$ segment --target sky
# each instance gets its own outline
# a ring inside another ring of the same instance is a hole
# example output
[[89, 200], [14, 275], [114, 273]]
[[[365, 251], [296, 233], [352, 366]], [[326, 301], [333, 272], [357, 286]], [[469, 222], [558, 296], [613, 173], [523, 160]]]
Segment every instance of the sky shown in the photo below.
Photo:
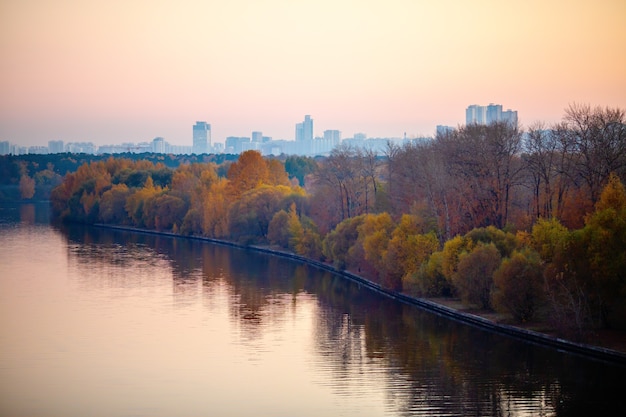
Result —
[[295, 126], [308, 113], [314, 120], [314, 134], [321, 136], [326, 129], [339, 129], [345, 139], [360, 131], [370, 137], [433, 136], [437, 124], [457, 126], [465, 123], [465, 108], [472, 104], [502, 103], [503, 108], [517, 110], [521, 125], [559, 122], [570, 103], [626, 108], [626, 0], [472, 0], [175, 0], [102, 0], [0, 0], [0, 140], [22, 145], [47, 145], [49, 140], [90, 141], [99, 145], [149, 141], [158, 136], [175, 145], [192, 145], [192, 125], [199, 120], [211, 123], [213, 142], [223, 142], [226, 136], [250, 136], [253, 130], [276, 139], [295, 139]]

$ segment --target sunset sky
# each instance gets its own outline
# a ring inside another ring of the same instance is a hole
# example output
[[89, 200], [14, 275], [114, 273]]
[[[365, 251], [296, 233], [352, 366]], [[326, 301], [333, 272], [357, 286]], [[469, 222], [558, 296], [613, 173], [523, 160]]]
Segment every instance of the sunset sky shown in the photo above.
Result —
[[626, 108], [626, 0], [528, 0], [524, 1], [460, 0], [180, 0], [174, 1], [0, 0], [0, 140], [25, 145], [46, 145], [48, 140], [91, 141], [100, 144], [149, 141], [160, 135], [172, 144], [191, 145], [193, 124], [200, 119], [212, 124], [213, 142], [222, 142], [226, 136], [249, 136], [254, 129], [276, 139], [294, 139], [295, 124], [310, 114], [315, 122], [314, 135], [321, 135], [325, 129], [339, 129], [345, 138], [362, 131], [370, 137], [433, 136], [436, 124], [463, 125], [467, 105], [496, 103], [518, 111], [520, 122], [526, 126], [538, 121], [550, 123], [560, 120], [567, 105], [575, 103]]

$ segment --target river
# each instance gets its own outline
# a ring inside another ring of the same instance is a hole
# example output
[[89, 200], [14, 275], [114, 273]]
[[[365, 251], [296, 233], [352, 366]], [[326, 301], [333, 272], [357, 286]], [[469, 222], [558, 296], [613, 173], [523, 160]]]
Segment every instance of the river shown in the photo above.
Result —
[[268, 255], [194, 240], [73, 225], [51, 225], [47, 205], [0, 205], [0, 416], [389, 416], [523, 416], [626, 415], [626, 368], [550, 349], [461, 324], [381, 296], [324, 270]]

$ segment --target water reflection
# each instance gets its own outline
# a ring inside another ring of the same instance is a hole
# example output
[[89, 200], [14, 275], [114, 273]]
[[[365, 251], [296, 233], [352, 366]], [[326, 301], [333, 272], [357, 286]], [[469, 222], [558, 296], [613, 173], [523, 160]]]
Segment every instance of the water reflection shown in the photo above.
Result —
[[50, 213], [47, 203], [43, 202], [41, 203], [29, 203], [25, 204], [9, 203], [0, 203], [0, 224], [30, 224], [28, 225], [43, 224], [48, 225], [50, 222]]
[[535, 346], [456, 323], [380, 296], [332, 274], [301, 264], [249, 251], [228, 248], [192, 240], [75, 226], [61, 229], [68, 242], [70, 262], [85, 266], [85, 285], [105, 285], [126, 288], [149, 285], [152, 277], [126, 277], [121, 281], [110, 282], [107, 270], [111, 266], [164, 271], [172, 277], [173, 302], [177, 307], [191, 306], [200, 293], [208, 306], [216, 294], [227, 293], [230, 300], [228, 313], [244, 343], [255, 346], [284, 322], [286, 316], [298, 315], [298, 303], [316, 300], [314, 330], [316, 365], [331, 377], [333, 390], [338, 395], [366, 398], [380, 383], [384, 383], [386, 408], [400, 415], [592, 415], [625, 413], [626, 407], [622, 391], [626, 383], [626, 373], [624, 369]]

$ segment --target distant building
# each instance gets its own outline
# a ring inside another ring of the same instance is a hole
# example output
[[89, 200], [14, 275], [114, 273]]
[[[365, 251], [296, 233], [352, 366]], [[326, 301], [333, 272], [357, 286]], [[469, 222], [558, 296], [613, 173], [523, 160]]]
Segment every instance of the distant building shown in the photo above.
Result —
[[501, 120], [508, 123], [513, 126], [517, 126], [518, 124], [518, 118], [517, 111], [515, 111], [508, 109], [510, 110], [502, 111], [501, 116]]
[[48, 147], [44, 146], [30, 146], [28, 149], [28, 154], [38, 154], [40, 155], [47, 154], [50, 152], [49, 151]]
[[466, 110], [466, 125], [474, 124], [485, 125], [500, 122], [507, 122], [513, 126], [517, 126], [518, 120], [517, 115], [517, 111], [510, 110], [502, 111], [502, 105], [490, 103], [488, 106], [472, 105], [468, 106]]
[[166, 143], [163, 137], [157, 137], [153, 139], [151, 149], [153, 153], [166, 153]]
[[325, 130], [324, 133], [324, 140], [328, 142], [333, 144], [333, 147], [338, 145], [341, 141], [341, 132], [338, 130]]
[[296, 134], [295, 139], [297, 142], [302, 141], [313, 141], [313, 119], [311, 119], [310, 115], [305, 115], [304, 121], [296, 124]]
[[11, 146], [9, 142], [7, 141], [1, 141], [0, 144], [0, 155], [7, 155], [11, 153]]
[[263, 142], [263, 137], [262, 132], [258, 131], [253, 131], [252, 134], [251, 140], [252, 142], [261, 143]]
[[67, 144], [67, 152], [71, 153], [75, 153], [96, 154], [96, 145], [91, 142], [71, 142]]
[[20, 146], [16, 144], [11, 144], [10, 146], [11, 148], [9, 153], [16, 156], [20, 155], [24, 155], [28, 154], [28, 148], [24, 146]]
[[450, 126], [441, 125], [437, 125], [436, 128], [436, 135], [439, 136], [444, 136], [448, 134], [453, 132], [455, 129], [454, 127]]
[[497, 105], [492, 103], [487, 106], [486, 111], [486, 124], [492, 124], [501, 121], [502, 111], [502, 105]]
[[53, 154], [58, 153], [63, 153], [64, 151], [64, 142], [61, 140], [53, 140], [48, 142], [48, 147], [49, 153]]
[[247, 148], [247, 143], [251, 142], [250, 138], [246, 137], [237, 137], [231, 136], [226, 138], [225, 143], [225, 152], [232, 154], [239, 154], [243, 152], [244, 148]]
[[218, 153], [224, 153], [224, 144], [219, 142], [218, 142], [214, 144], [213, 145], [213, 152]]
[[480, 125], [486, 124], [486, 109], [484, 106], [474, 105], [470, 105], [466, 110], [466, 125], [475, 124], [482, 124]]
[[211, 148], [211, 125], [203, 121], [198, 121], [193, 127], [193, 154], [202, 154], [209, 153]]

